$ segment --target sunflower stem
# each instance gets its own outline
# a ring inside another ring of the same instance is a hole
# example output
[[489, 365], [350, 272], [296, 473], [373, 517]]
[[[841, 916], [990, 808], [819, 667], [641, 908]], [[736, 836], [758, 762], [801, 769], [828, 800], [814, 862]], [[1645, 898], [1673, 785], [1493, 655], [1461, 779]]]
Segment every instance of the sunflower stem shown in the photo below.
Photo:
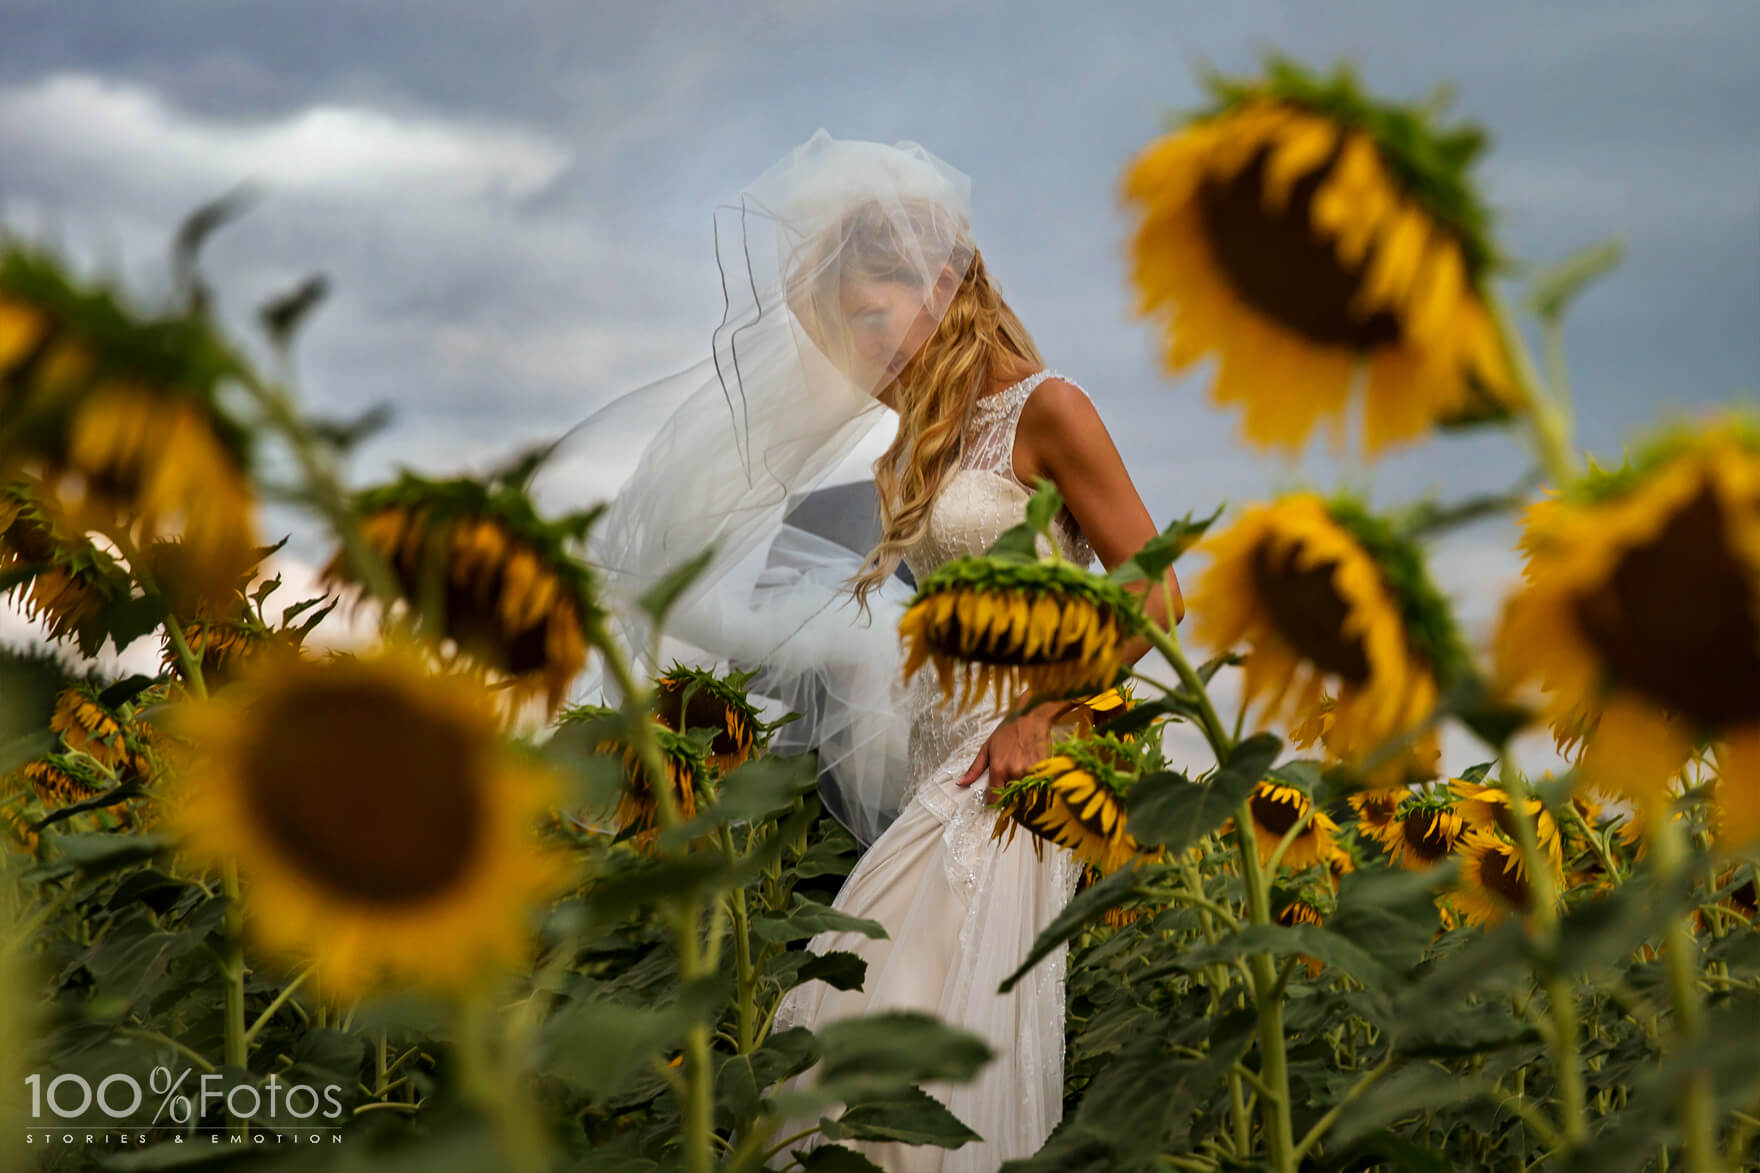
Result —
[[1192, 691], [1195, 703], [1198, 708], [1201, 725], [1219, 763], [1226, 761], [1234, 743], [1224, 727], [1215, 709], [1204, 682], [1185, 656], [1177, 631], [1162, 628], [1151, 619], [1146, 619], [1143, 633], [1172, 666], [1181, 682]]
[[[1269, 1162], [1277, 1173], [1296, 1173], [1282, 1007], [1274, 959], [1268, 951], [1252, 954], [1249, 963], [1255, 1007], [1259, 1021], [1260, 1071], [1260, 1104]], [[1270, 925], [1268, 884], [1264, 871], [1260, 868], [1252, 826], [1250, 803], [1242, 800], [1235, 815], [1235, 834], [1241, 869], [1247, 891], [1249, 920], [1255, 925]], [[1201, 691], [1203, 682], [1193, 679]]]
[[[224, 986], [224, 1052], [226, 1065], [248, 1071], [248, 1036], [245, 1023], [244, 987], [245, 969], [242, 940], [243, 910], [237, 864], [229, 859], [223, 863], [223, 888], [227, 901], [224, 919], [224, 963], [222, 967]], [[245, 1134], [246, 1121], [234, 1119], [233, 1135], [241, 1137]]]
[[1486, 300], [1506, 362], [1532, 426], [1537, 452], [1548, 475], [1557, 487], [1562, 487], [1575, 477], [1575, 463], [1570, 450], [1571, 423], [1567, 411], [1544, 386], [1528, 349], [1508, 309], [1499, 297], [1487, 289]]
[[[1674, 1045], [1678, 1050], [1692, 1047], [1703, 1031], [1701, 995], [1696, 974], [1696, 950], [1687, 915], [1672, 916], [1664, 936], [1663, 947], [1667, 986], [1675, 1017]], [[1714, 1101], [1708, 1073], [1701, 1069], [1691, 1072], [1681, 1085], [1678, 1104], [1678, 1124], [1683, 1140], [1688, 1173], [1714, 1173], [1723, 1167], [1715, 1149]], [[1648, 820], [1649, 847], [1659, 887], [1670, 892], [1684, 870], [1685, 845], [1680, 824], [1663, 810]]]
[[1527, 923], [1528, 933], [1540, 948], [1541, 979], [1555, 1036], [1552, 1047], [1561, 1117], [1561, 1141], [1568, 1152], [1589, 1140], [1575, 1000], [1558, 958], [1558, 894], [1551, 863], [1539, 845], [1535, 814], [1528, 806], [1533, 797], [1524, 775], [1507, 764], [1501, 775], [1518, 849], [1525, 867], [1533, 909]]
[[[749, 923], [744, 887], [737, 887], [731, 894], [731, 916], [735, 950], [738, 1029], [738, 1052], [743, 1055], [752, 1049], [755, 1033], [755, 984], [749, 935]], [[731, 863], [736, 858], [731, 829], [723, 823], [716, 832]]]
[[247, 1048], [280, 1008], [287, 1003], [294, 994], [313, 972], [313, 967], [307, 966], [298, 973], [281, 991], [265, 1010], [260, 1013], [255, 1021], [245, 1033], [245, 1042]]

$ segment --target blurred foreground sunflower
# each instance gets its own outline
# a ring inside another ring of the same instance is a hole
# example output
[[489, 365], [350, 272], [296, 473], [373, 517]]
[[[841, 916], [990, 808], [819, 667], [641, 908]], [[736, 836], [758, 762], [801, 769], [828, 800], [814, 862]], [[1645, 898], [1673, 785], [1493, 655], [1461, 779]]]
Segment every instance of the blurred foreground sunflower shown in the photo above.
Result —
[[1504, 415], [1518, 401], [1485, 293], [1494, 259], [1487, 214], [1467, 174], [1485, 139], [1476, 127], [1440, 131], [1423, 108], [1378, 102], [1362, 94], [1347, 68], [1324, 80], [1276, 58], [1264, 78], [1243, 82], [1211, 78], [1214, 105], [1146, 147], [1122, 176], [1120, 200], [1141, 215], [1129, 248], [1138, 316], [1168, 314], [1164, 364], [1177, 375], [1213, 352], [1220, 361], [1210, 394], [1217, 405], [1241, 404], [1247, 441], [1299, 449], [1320, 419], [1330, 419], [1336, 443], [1359, 368], [1367, 367], [1362, 436], [1368, 454], [1421, 437], [1433, 427]]
[[[561, 706], [569, 685], [586, 664], [586, 629], [597, 613], [588, 569], [566, 553], [565, 543], [584, 534], [604, 506], [548, 523], [539, 518], [525, 492], [516, 486], [466, 478], [433, 482], [406, 471], [397, 482], [368, 489], [357, 495], [365, 540], [390, 564], [401, 599], [415, 615], [436, 621], [435, 639], [449, 639], [480, 664], [507, 675], [516, 699], [542, 694], [549, 714]], [[345, 550], [338, 550], [320, 573], [320, 582], [363, 585]]]
[[[1212, 557], [1195, 586], [1191, 603], [1196, 638], [1220, 652], [1244, 640], [1248, 646], [1243, 662], [1245, 703], [1258, 707], [1260, 722], [1314, 722], [1310, 729], [1324, 726], [1328, 754], [1353, 765], [1429, 716], [1444, 689], [1465, 671], [1466, 658], [1445, 602], [1427, 576], [1417, 546], [1348, 498], [1326, 499], [1303, 492], [1248, 509], [1230, 528], [1205, 536], [1200, 547]], [[1440, 751], [1435, 729], [1417, 736], [1407, 753], [1393, 755], [1367, 777], [1370, 785], [1389, 786], [1433, 775]]]
[[909, 652], [902, 673], [907, 681], [927, 662], [934, 662], [944, 700], [953, 700], [956, 677], [961, 687], [955, 707], [962, 712], [978, 704], [988, 690], [999, 708], [1021, 692], [1055, 695], [1078, 690], [1104, 690], [1112, 685], [1120, 667], [1119, 647], [1140, 623], [1133, 596], [1111, 581], [1062, 561], [1018, 562], [975, 556], [949, 559], [919, 585], [898, 626]]
[[1573, 734], [1588, 730], [1579, 766], [1583, 783], [1653, 809], [1666, 802], [1666, 785], [1697, 748], [1712, 745], [1718, 769], [1718, 815], [1732, 850], [1760, 839], [1760, 576], [1760, 421], [1735, 417], [1696, 431], [1682, 430], [1661, 437], [1621, 470], [1595, 470], [1564, 492], [1530, 506], [1524, 518], [1525, 583], [1504, 605], [1496, 638], [1499, 672], [1507, 687], [1538, 683], [1546, 716]]
[[84, 290], [68, 278], [59, 260], [17, 242], [0, 240], [0, 423], [7, 427], [8, 442], [0, 457], [0, 476], [33, 465], [80, 531], [98, 529], [141, 547], [171, 529], [181, 534], [200, 566], [219, 582], [254, 540], [250, 432], [221, 406], [221, 389], [246, 371], [242, 361], [199, 312], [149, 320], [127, 308], [108, 290]]
[[178, 785], [168, 815], [194, 854], [211, 861], [236, 860], [245, 888], [248, 927], [265, 951], [314, 964], [316, 980], [337, 998], [352, 998], [392, 984], [459, 991], [517, 964], [526, 951], [528, 913], [566, 885], [568, 868], [534, 833], [539, 817], [559, 798], [554, 777], [519, 758], [497, 734], [488, 693], [470, 677], [430, 674], [418, 650], [392, 643], [369, 656], [249, 664], [232, 686], [177, 710], [177, 731], [195, 745], [197, 757]]

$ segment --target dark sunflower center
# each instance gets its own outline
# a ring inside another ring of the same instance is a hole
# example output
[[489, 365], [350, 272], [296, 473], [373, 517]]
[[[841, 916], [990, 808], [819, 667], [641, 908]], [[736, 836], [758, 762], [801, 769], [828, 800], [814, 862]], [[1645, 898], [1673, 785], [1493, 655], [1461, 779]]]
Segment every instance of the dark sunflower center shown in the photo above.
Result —
[[1619, 680], [1662, 707], [1710, 730], [1760, 722], [1760, 623], [1754, 611], [1752, 575], [1730, 548], [1727, 519], [1715, 491], [1708, 484], [1690, 503], [1673, 515], [1655, 539], [1626, 553], [1602, 588], [1577, 599], [1576, 613], [1584, 635]]
[[1281, 800], [1259, 791], [1250, 800], [1253, 817], [1257, 824], [1271, 834], [1280, 837], [1296, 824], [1306, 811], [1303, 803]]
[[1288, 546], [1278, 555], [1267, 540], [1255, 547], [1251, 569], [1255, 590], [1282, 637], [1305, 657], [1354, 686], [1368, 682], [1370, 671], [1361, 639], [1342, 633], [1350, 608], [1334, 586], [1333, 577], [1338, 564], [1332, 560], [1304, 570], [1293, 565], [1299, 547]]
[[1333, 243], [1312, 228], [1313, 197], [1334, 168], [1339, 152], [1294, 184], [1281, 214], [1268, 212], [1263, 201], [1264, 176], [1271, 149], [1264, 148], [1228, 182], [1206, 181], [1197, 196], [1205, 234], [1215, 260], [1239, 296], [1289, 330], [1319, 344], [1368, 349], [1400, 340], [1399, 320], [1384, 310], [1362, 319], [1347, 310], [1364, 281], [1365, 267], [1347, 268], [1339, 263]]
[[664, 682], [657, 688], [655, 704], [656, 712], [669, 727], [681, 733], [696, 728], [711, 728], [718, 731], [710, 744], [710, 753], [718, 755], [734, 754], [742, 747], [728, 727], [728, 705], [700, 685], [690, 696], [687, 703], [684, 696], [689, 684]]
[[351, 900], [393, 908], [420, 903], [439, 896], [470, 870], [481, 847], [485, 818], [479, 751], [465, 734], [376, 682], [330, 680], [297, 687], [259, 716], [261, 732], [242, 767], [245, 807], [272, 844], [308, 882]]
[[1531, 905], [1531, 892], [1528, 884], [1520, 874], [1516, 853], [1511, 849], [1498, 848], [1487, 852], [1480, 868], [1481, 885], [1520, 911], [1527, 911]]
[[1401, 835], [1410, 853], [1421, 860], [1433, 862], [1444, 858], [1453, 849], [1455, 837], [1448, 819], [1420, 811], [1409, 816], [1402, 825]]

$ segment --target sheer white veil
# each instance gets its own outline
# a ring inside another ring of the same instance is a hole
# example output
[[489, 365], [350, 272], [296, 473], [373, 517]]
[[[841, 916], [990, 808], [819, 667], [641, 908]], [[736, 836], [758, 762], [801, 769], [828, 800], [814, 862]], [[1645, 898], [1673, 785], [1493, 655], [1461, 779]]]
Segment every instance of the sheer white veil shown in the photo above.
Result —
[[[970, 179], [912, 141], [892, 145], [834, 138], [822, 128], [714, 212], [714, 240], [727, 308], [705, 359], [687, 369], [619, 396], [577, 426], [653, 435], [589, 539], [586, 557], [615, 604], [617, 636], [643, 678], [679, 659], [721, 669], [761, 669], [750, 685], [776, 717], [793, 710], [804, 716], [777, 731], [773, 746], [783, 752], [817, 751], [825, 805], [865, 846], [895, 818], [908, 790], [909, 712], [896, 624], [912, 590], [896, 576], [867, 598], [871, 615], [862, 617], [847, 586], [863, 554], [783, 520], [791, 507], [823, 481], [890, 410], [876, 398], [909, 355], [896, 334], [880, 344], [844, 320], [838, 292], [844, 276], [888, 279], [911, 291], [932, 331], [946, 309], [949, 269], [956, 289], [971, 262]], [[650, 659], [651, 628], [635, 599], [711, 544], [715, 553], [666, 618], [665, 635], [687, 649]], [[575, 700], [617, 705], [620, 694], [596, 660], [572, 692]]]

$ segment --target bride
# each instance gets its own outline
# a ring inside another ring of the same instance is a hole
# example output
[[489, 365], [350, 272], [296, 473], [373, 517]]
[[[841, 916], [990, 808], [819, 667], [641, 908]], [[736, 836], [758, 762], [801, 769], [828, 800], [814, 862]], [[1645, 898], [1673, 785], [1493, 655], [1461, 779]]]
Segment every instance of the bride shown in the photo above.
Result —
[[[775, 1030], [879, 1010], [918, 1009], [985, 1038], [997, 1056], [969, 1083], [924, 1087], [982, 1138], [955, 1148], [844, 1141], [886, 1170], [987, 1170], [1037, 1151], [1062, 1115], [1065, 946], [1005, 995], [997, 990], [1073, 892], [1081, 867], [1068, 851], [1016, 835], [1006, 847], [991, 838], [990, 796], [1048, 754], [1056, 723], [1078, 706], [1048, 701], [1009, 717], [1032, 698], [952, 713], [927, 670], [905, 682], [896, 624], [912, 592], [893, 574], [901, 560], [919, 582], [946, 559], [983, 550], [1018, 521], [1037, 478], [1053, 481], [1065, 503], [1052, 524], [1061, 556], [1115, 567], [1158, 532], [1093, 404], [1081, 386], [1046, 366], [1025, 327], [1003, 299], [971, 237], [969, 179], [917, 145], [834, 140], [823, 129], [740, 193], [738, 245], [717, 239], [730, 304], [708, 363], [638, 391], [644, 411], [692, 392], [665, 421], [591, 542], [591, 561], [631, 598], [706, 545], [705, 565], [665, 617], [665, 634], [734, 664], [762, 668], [753, 687], [805, 717], [779, 730], [774, 748], [814, 749], [825, 772], [825, 803], [866, 848], [834, 900], [835, 909], [882, 924], [886, 938], [826, 931], [808, 943], [812, 951], [849, 950], [867, 962], [863, 986], [843, 992], [815, 980], [793, 988], [776, 1011]], [[897, 433], [874, 467], [882, 537], [863, 558], [787, 522], [787, 511], [871, 430], [876, 407], [897, 415]], [[1172, 571], [1144, 605], [1162, 625], [1184, 614]], [[639, 608], [618, 617], [638, 659], [654, 636]], [[1151, 646], [1139, 636], [1122, 648], [1129, 663]]]

